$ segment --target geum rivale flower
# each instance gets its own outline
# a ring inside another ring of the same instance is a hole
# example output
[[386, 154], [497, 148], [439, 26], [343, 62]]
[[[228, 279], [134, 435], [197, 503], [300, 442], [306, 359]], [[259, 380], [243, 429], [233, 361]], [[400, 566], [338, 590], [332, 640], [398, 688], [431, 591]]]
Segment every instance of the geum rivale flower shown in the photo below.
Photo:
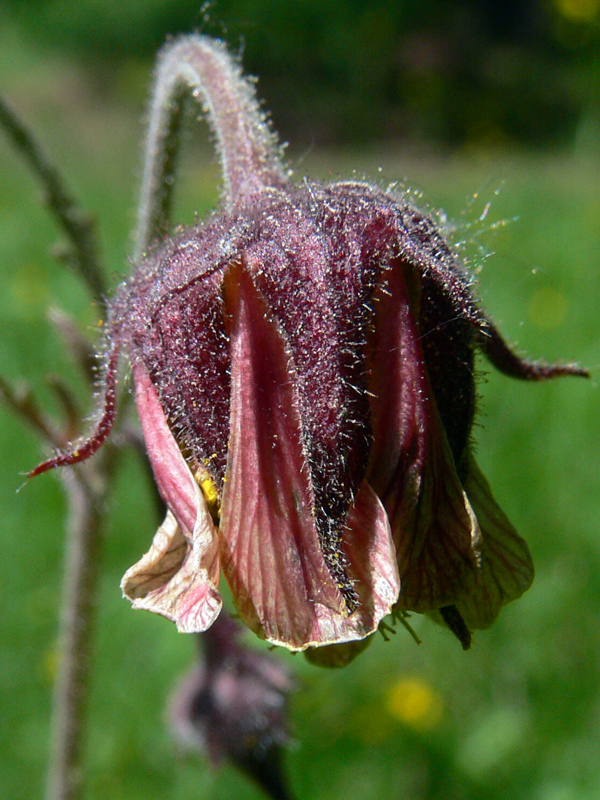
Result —
[[[359, 182], [290, 184], [273, 135], [258, 108], [252, 89], [220, 43], [193, 35], [166, 47], [159, 70], [151, 131], [167, 127], [170, 95], [188, 85], [204, 102], [220, 148], [225, 184], [223, 207], [203, 223], [154, 244], [118, 291], [110, 307], [103, 411], [94, 433], [78, 446], [40, 465], [31, 475], [88, 458], [107, 437], [115, 417], [118, 356], [124, 350], [131, 365], [142, 431], [160, 492], [169, 509], [148, 553], [124, 575], [122, 589], [134, 604], [173, 619], [181, 631], [202, 632], [210, 626], [220, 612], [219, 573], [225, 574], [240, 618], [260, 637], [293, 650], [357, 641], [369, 636], [390, 612], [426, 612], [451, 628], [467, 648], [471, 630], [490, 626], [504, 604], [521, 595], [533, 580], [531, 553], [496, 503], [472, 455], [472, 427], [476, 409], [475, 358], [478, 350], [505, 374], [530, 381], [585, 372], [575, 366], [549, 366], [520, 359], [508, 346], [472, 296], [471, 280], [434, 220], [402, 197]], [[146, 181], [151, 184], [158, 149], [151, 136]]]

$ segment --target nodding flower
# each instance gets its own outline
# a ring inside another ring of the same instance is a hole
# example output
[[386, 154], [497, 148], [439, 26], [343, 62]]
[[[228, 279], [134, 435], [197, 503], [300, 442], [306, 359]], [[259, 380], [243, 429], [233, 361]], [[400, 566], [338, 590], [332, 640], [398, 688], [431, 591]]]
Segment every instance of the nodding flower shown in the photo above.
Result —
[[95, 432], [77, 447], [38, 466], [31, 475], [89, 457], [107, 438], [116, 414], [116, 387], [119, 353], [125, 353], [131, 366], [141, 426], [157, 484], [169, 511], [148, 552], [123, 578], [122, 589], [133, 604], [171, 618], [183, 632], [202, 632], [211, 625], [221, 610], [220, 573], [227, 579], [239, 617], [260, 637], [293, 650], [357, 642], [373, 633], [388, 613], [425, 612], [452, 630], [466, 649], [473, 629], [489, 627], [503, 605], [523, 594], [533, 579], [531, 553], [495, 501], [472, 453], [472, 430], [476, 407], [475, 362], [479, 352], [506, 375], [531, 381], [587, 373], [573, 365], [550, 366], [521, 359], [508, 346], [472, 294], [472, 281], [434, 220], [405, 198], [362, 182], [292, 183], [282, 165], [280, 148], [255, 99], [253, 89], [220, 43], [196, 35], [175, 41], [163, 51], [157, 86], [158, 113], [169, 105], [165, 85], [201, 92], [220, 150], [224, 174], [223, 204], [208, 220], [152, 246], [119, 290], [110, 307], [103, 411]]

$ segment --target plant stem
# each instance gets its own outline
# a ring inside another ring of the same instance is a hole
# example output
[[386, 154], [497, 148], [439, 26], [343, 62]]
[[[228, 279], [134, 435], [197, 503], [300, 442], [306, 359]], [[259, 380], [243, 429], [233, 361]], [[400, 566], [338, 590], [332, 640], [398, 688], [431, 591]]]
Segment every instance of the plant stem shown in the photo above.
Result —
[[[80, 800], [83, 795], [83, 767], [84, 732], [91, 668], [91, 654], [94, 625], [102, 526], [109, 486], [114, 451], [105, 451], [96, 461], [60, 472], [67, 498], [68, 515], [59, 639], [59, 664], [54, 687], [50, 750], [46, 792], [46, 800]], [[64, 257], [98, 300], [105, 295], [104, 273], [101, 266], [94, 222], [90, 215], [84, 213], [69, 193], [58, 171], [49, 163], [32, 134], [0, 97], [0, 124], [42, 185], [47, 206], [67, 236], [70, 245]], [[68, 419], [65, 430], [58, 433], [27, 394], [20, 396], [8, 383], [0, 381], [0, 399], [34, 428], [46, 442], [55, 445], [70, 439]]]
[[277, 140], [259, 106], [252, 83], [243, 77], [240, 67], [231, 57], [222, 43], [196, 34], [179, 38], [164, 48], [160, 54], [150, 112], [134, 259], [138, 263], [155, 239], [168, 233], [175, 165], [183, 102], [187, 95], [201, 104], [215, 138], [223, 172], [225, 204], [231, 208], [238, 196], [266, 186], [279, 187], [285, 183], [286, 177]]
[[46, 794], [47, 800], [80, 800], [83, 796], [83, 772], [82, 768], [84, 741], [83, 731], [88, 698], [91, 667], [91, 654], [99, 567], [103, 513], [108, 487], [106, 478], [101, 474], [97, 463], [87, 463], [61, 473], [68, 500], [68, 517], [63, 592], [59, 638], [60, 661], [54, 689], [50, 761]]
[[23, 156], [41, 183], [46, 193], [46, 204], [65, 232], [72, 245], [65, 258], [84, 281], [96, 298], [103, 298], [106, 288], [100, 262], [94, 222], [90, 215], [82, 211], [68, 192], [58, 172], [46, 158], [31, 132], [0, 97], [0, 125], [6, 132], [16, 148]]

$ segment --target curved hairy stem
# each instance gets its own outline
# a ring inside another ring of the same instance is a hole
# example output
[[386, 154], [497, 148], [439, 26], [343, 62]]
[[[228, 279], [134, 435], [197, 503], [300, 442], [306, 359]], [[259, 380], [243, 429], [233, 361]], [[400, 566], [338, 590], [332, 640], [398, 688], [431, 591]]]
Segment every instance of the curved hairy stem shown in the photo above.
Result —
[[266, 186], [281, 186], [286, 180], [281, 158], [281, 151], [256, 98], [253, 84], [243, 77], [240, 67], [227, 52], [223, 43], [196, 35], [181, 38], [166, 46], [160, 55], [151, 105], [134, 260], [138, 261], [155, 238], [168, 232], [169, 227], [174, 173], [183, 102], [187, 94], [201, 104], [215, 138], [223, 172], [225, 204], [232, 207], [239, 197]]

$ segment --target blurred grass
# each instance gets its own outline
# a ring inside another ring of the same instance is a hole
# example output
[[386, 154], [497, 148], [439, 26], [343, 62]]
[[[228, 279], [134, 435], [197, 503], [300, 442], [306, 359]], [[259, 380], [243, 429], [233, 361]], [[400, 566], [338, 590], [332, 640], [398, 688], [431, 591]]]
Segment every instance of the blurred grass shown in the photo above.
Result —
[[[450, 635], [423, 619], [413, 621], [424, 643], [419, 648], [401, 629], [392, 642], [377, 641], [357, 662], [342, 672], [321, 671], [283, 652], [305, 682], [292, 707], [296, 745], [289, 754], [290, 777], [298, 798], [391, 798], [419, 800], [532, 798], [536, 800], [584, 800], [599, 797], [600, 673], [599, 399], [594, 383], [570, 380], [544, 385], [516, 384], [482, 366], [481, 407], [476, 434], [478, 457], [503, 508], [530, 543], [538, 570], [535, 584], [525, 597], [505, 610], [493, 630], [477, 634], [472, 651], [465, 655]], [[600, 161], [598, 150], [546, 155], [472, 151], [442, 159], [431, 153], [406, 153], [372, 147], [371, 151], [290, 153], [298, 174], [329, 179], [367, 175], [383, 183], [405, 178], [425, 192], [421, 203], [445, 208], [473, 269], [479, 269], [479, 295], [506, 335], [534, 357], [581, 361], [597, 372], [599, 364], [600, 272]], [[193, 643], [164, 620], [133, 612], [117, 588], [123, 571], [147, 548], [156, 522], [140, 464], [130, 455], [121, 463], [104, 553], [89, 737], [87, 797], [93, 800], [259, 798], [258, 792], [228, 766], [214, 773], [203, 762], [181, 757], [162, 722], [165, 696], [194, 653]], [[58, 482], [51, 476], [42, 477], [15, 496], [24, 472], [43, 455], [33, 435], [3, 410], [0, 437], [0, 588], [0, 782], [4, 796], [17, 800], [41, 796], [47, 752], [51, 681], [55, 666], [64, 509]], [[0, 73], [13, 104], [33, 127], [87, 209], [96, 213], [113, 283], [126, 271], [139, 165], [140, 119], [145, 100], [135, 64], [115, 75], [115, 85], [101, 97], [93, 88], [92, 77], [66, 63], [39, 62], [13, 42], [24, 70], [4, 55]], [[49, 305], [58, 304], [85, 326], [95, 327], [99, 313], [73, 277], [48, 254], [57, 234], [39, 202], [40, 190], [5, 142], [0, 138], [0, 340], [0, 373], [13, 379], [27, 378], [46, 404], [53, 403], [42, 376], [55, 371], [83, 389], [44, 316]], [[178, 219], [189, 222], [216, 201], [215, 159], [186, 156], [186, 177], [180, 190]]]

